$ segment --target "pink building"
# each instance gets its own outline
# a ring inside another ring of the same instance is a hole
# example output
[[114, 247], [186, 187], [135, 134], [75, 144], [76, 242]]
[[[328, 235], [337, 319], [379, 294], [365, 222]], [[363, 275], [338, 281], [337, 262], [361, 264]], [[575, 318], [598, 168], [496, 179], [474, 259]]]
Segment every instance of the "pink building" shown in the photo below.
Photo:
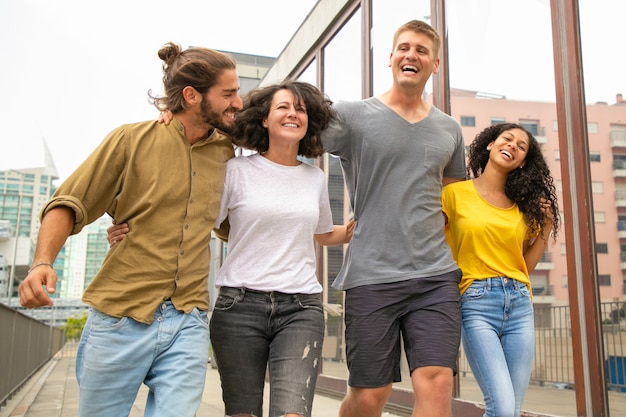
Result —
[[[626, 290], [626, 102], [619, 93], [615, 104], [599, 103], [587, 105], [587, 118], [594, 215], [598, 272], [601, 301], [624, 301]], [[453, 89], [451, 93], [451, 113], [462, 125], [465, 140], [468, 145], [485, 126], [502, 122], [513, 122], [522, 125], [534, 135], [542, 145], [544, 155], [551, 169], [560, 198], [562, 181], [556, 109], [555, 103], [518, 101], [508, 100], [504, 97], [486, 95], [476, 92]], [[535, 304], [568, 305], [567, 275], [565, 234], [563, 228], [556, 242], [550, 245], [531, 277]], [[562, 218], [564, 228], [569, 219]]]

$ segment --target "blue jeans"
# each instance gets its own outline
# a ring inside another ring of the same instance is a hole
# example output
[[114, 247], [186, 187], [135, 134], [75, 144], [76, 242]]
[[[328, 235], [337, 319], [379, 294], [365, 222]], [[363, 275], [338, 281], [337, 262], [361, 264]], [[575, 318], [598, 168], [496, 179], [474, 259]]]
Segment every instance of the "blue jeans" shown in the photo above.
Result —
[[119, 417], [128, 416], [141, 384], [145, 383], [150, 388], [144, 416], [161, 417], [194, 417], [201, 401], [206, 375], [209, 340], [207, 313], [196, 309], [188, 314], [177, 311], [169, 301], [161, 304], [151, 325], [140, 323], [128, 317], [115, 318], [92, 308], [85, 325], [78, 348], [76, 363], [76, 375], [79, 386], [79, 417], [92, 417], [96, 416]]
[[263, 394], [266, 372], [269, 365], [270, 400], [269, 409], [270, 416], [279, 416], [289, 413], [295, 413], [305, 417], [310, 416], [324, 339], [324, 322], [323, 309], [319, 294], [288, 294], [276, 292], [262, 292], [239, 288], [221, 287], [210, 322], [211, 340], [222, 385], [222, 392], [226, 415], [232, 416], [248, 414], [261, 417], [263, 410]]
[[521, 406], [529, 383], [533, 361], [534, 349], [534, 320], [533, 309], [529, 291], [526, 285], [506, 277], [499, 277], [474, 281], [462, 296], [462, 339], [464, 350], [470, 366], [482, 391], [486, 405], [485, 416], [511, 417], [520, 415]]

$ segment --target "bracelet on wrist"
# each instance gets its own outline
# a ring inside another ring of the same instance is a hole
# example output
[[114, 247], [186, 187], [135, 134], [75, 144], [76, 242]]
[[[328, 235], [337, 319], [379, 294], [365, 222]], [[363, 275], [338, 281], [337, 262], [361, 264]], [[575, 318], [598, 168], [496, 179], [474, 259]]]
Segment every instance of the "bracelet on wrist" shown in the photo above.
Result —
[[28, 273], [29, 273], [35, 269], [41, 266], [48, 266], [53, 269], [54, 269], [53, 265], [51, 263], [45, 262], [39, 262], [31, 267], [28, 271]]

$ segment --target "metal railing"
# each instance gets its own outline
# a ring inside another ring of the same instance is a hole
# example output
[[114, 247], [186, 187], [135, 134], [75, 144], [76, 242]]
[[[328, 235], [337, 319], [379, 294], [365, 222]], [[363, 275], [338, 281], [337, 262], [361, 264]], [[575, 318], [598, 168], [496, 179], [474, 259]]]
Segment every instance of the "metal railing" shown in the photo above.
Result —
[[552, 263], [553, 261], [553, 256], [551, 252], [544, 252], [541, 257], [539, 261], [539, 263]]
[[[567, 389], [574, 389], [574, 372], [570, 318], [570, 306], [535, 306], [535, 352], [533, 368], [531, 376], [531, 384]], [[620, 392], [626, 392], [626, 302], [606, 302], [601, 304], [601, 313], [603, 328], [606, 379], [608, 389]], [[462, 347], [459, 359], [459, 371], [462, 376], [472, 373], [463, 351]]]
[[626, 161], [622, 160], [614, 160], [612, 166], [613, 164], [613, 170], [622, 170], [626, 169]]
[[615, 200], [619, 201], [624, 200], [626, 200], [626, 190], [618, 190], [614, 192], [615, 198]]
[[29, 378], [33, 374], [62, 348], [65, 342], [65, 334], [62, 329], [46, 325], [15, 310], [0, 302], [0, 406], [3, 406], [6, 402]]
[[554, 294], [554, 285], [539, 285], [533, 284], [532, 287], [532, 292], [533, 296], [553, 296]]

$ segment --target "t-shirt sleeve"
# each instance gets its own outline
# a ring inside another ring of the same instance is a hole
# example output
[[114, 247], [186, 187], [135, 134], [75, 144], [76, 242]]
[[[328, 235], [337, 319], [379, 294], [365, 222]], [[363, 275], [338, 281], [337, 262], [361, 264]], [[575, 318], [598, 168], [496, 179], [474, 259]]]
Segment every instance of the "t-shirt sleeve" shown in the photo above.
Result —
[[322, 142], [325, 151], [334, 155], [339, 156], [345, 155], [348, 151], [350, 144], [348, 130], [348, 124], [346, 120], [348, 110], [346, 102], [339, 102], [334, 105], [336, 113], [336, 117], [333, 118], [326, 129], [322, 133]]
[[330, 205], [329, 196], [325, 178], [323, 174], [322, 175], [320, 171], [321, 176], [319, 196], [319, 218], [317, 226], [315, 230], [315, 234], [320, 234], [330, 232], [333, 230], [333, 224], [332, 213]]
[[449, 178], [459, 178], [466, 179], [466, 162], [464, 141], [460, 126], [455, 136], [456, 142], [456, 147], [449, 164], [444, 170], [443, 176]]

